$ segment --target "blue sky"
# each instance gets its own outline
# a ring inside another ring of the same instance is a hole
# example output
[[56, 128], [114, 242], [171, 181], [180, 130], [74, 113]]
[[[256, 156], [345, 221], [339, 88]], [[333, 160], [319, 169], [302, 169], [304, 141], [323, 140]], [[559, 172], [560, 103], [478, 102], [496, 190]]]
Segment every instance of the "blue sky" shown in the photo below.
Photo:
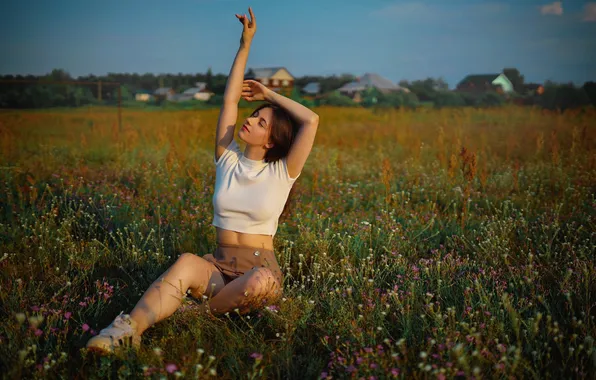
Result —
[[237, 50], [242, 27], [234, 13], [248, 13], [248, 5], [253, 7], [258, 25], [247, 67], [284, 66], [295, 76], [314, 75], [377, 73], [395, 82], [443, 76], [452, 88], [467, 74], [500, 72], [504, 67], [517, 67], [528, 82], [542, 82], [548, 79], [581, 84], [596, 77], [596, 3], [580, 0], [556, 2], [529, 0], [418, 0], [316, 0], [285, 1], [259, 0], [143, 0], [55, 0], [14, 0], [0, 3], [0, 13], [4, 16], [0, 26], [0, 74], [45, 74], [56, 68], [63, 68], [74, 76], [112, 72], [205, 73], [210, 66], [214, 73], [228, 73]]

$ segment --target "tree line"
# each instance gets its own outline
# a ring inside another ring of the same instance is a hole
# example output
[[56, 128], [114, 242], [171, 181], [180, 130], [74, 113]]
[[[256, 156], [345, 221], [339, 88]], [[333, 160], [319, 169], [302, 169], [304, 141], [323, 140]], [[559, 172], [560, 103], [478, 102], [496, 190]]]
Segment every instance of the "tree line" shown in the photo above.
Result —
[[[27, 108], [75, 107], [93, 104], [100, 104], [112, 105], [118, 103], [118, 90], [122, 106], [149, 107], [204, 108], [221, 106], [227, 79], [227, 74], [213, 74], [210, 68], [206, 73], [186, 74], [165, 74], [109, 73], [103, 76], [87, 75], [74, 78], [63, 69], [54, 69], [51, 73], [41, 76], [25, 75], [8, 75], [0, 76], [0, 108], [22, 109]], [[596, 105], [596, 83], [591, 81], [578, 88], [570, 83], [556, 83], [548, 81], [543, 84], [545, 92], [539, 95], [527, 93], [523, 77], [516, 68], [506, 68], [502, 71], [512, 82], [515, 94], [501, 94], [495, 91], [484, 91], [477, 93], [468, 93], [449, 90], [447, 83], [441, 78], [429, 78], [421, 80], [399, 82], [400, 86], [409, 89], [410, 93], [400, 92], [384, 93], [373, 88], [362, 91], [359, 104], [347, 96], [341, 94], [335, 90], [357, 78], [351, 74], [324, 76], [303, 76], [295, 79], [292, 98], [308, 106], [328, 105], [350, 107], [409, 107], [432, 106], [437, 108], [470, 106], [477, 107], [494, 107], [510, 102], [522, 105], [529, 105], [562, 110], [572, 108]], [[142, 103], [134, 101], [134, 93], [141, 91], [153, 92], [158, 87], [172, 87], [178, 94], [194, 86], [196, 82], [204, 82], [209, 90], [216, 94], [208, 102], [192, 101], [175, 104], [157, 101]], [[320, 82], [320, 96], [306, 96], [299, 90], [311, 82]], [[59, 82], [85, 81], [97, 83], [92, 85], [72, 84], [43, 84], [48, 81]], [[109, 85], [97, 86], [98, 81], [120, 83], [120, 88]], [[15, 82], [24, 80], [36, 82], [31, 84]], [[240, 106], [251, 106], [247, 102], [241, 101]]]

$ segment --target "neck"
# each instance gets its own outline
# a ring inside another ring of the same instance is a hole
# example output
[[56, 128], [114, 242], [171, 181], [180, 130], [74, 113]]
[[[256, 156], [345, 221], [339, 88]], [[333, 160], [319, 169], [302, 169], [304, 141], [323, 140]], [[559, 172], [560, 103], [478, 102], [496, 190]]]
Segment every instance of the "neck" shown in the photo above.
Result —
[[249, 159], [252, 160], [259, 161], [264, 160], [266, 152], [267, 151], [263, 148], [258, 146], [253, 146], [247, 145], [244, 152], [244, 156]]

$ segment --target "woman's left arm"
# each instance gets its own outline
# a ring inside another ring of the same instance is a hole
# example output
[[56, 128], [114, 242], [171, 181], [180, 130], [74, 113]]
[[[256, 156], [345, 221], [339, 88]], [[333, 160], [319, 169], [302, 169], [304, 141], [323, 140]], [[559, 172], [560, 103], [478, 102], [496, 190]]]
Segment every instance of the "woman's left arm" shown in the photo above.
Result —
[[319, 122], [319, 115], [308, 108], [297, 102], [273, 91], [268, 88], [264, 95], [265, 100], [269, 102], [277, 105], [283, 108], [300, 124], [300, 128], [287, 156], [288, 174], [294, 179], [301, 171], [311, 151], [313, 145]]

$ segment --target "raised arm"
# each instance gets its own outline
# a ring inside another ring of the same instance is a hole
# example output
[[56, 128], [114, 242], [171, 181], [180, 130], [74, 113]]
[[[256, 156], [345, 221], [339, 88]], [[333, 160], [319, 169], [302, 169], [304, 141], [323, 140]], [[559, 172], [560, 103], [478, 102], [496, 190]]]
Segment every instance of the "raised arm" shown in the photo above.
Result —
[[238, 111], [238, 105], [241, 95], [243, 79], [250, 48], [256, 29], [256, 19], [251, 8], [249, 6], [249, 13], [252, 19], [249, 21], [246, 15], [240, 15], [236, 14], [236, 16], [243, 25], [242, 35], [239, 49], [234, 60], [226, 85], [222, 106], [217, 125], [215, 145], [215, 155], [216, 161], [224, 153], [225, 149], [233, 140], [236, 126]]
[[319, 116], [310, 109], [295, 101], [271, 90], [265, 91], [265, 100], [278, 105], [286, 110], [300, 125], [299, 130], [287, 156], [287, 161], [288, 173], [293, 179], [300, 174], [311, 151], [313, 145], [319, 122]]

